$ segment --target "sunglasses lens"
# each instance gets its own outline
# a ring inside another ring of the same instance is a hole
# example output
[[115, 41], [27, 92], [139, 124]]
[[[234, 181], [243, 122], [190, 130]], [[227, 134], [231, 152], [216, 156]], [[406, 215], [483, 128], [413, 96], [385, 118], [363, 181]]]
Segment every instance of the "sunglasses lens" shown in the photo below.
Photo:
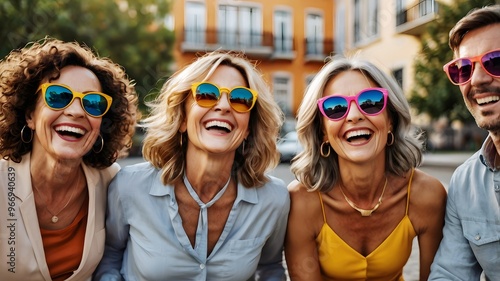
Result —
[[367, 114], [376, 114], [380, 112], [381, 112], [384, 107], [384, 96], [382, 92], [378, 90], [369, 90], [360, 94], [358, 98], [358, 104], [362, 111], [363, 111]]
[[247, 89], [243, 88], [235, 88], [230, 92], [229, 99], [232, 108], [236, 111], [241, 112], [245, 112], [249, 111], [252, 107], [254, 101], [254, 97], [252, 93]]
[[448, 70], [449, 76], [454, 83], [459, 84], [467, 82], [470, 78], [472, 73], [472, 62], [468, 59], [460, 59], [456, 61], [455, 62], [455, 63], [449, 65]]
[[99, 116], [103, 115], [106, 111], [108, 107], [108, 102], [105, 97], [99, 94], [95, 93], [89, 93], [84, 96], [82, 100], [85, 111], [90, 115], [95, 116]]
[[196, 89], [196, 93], [195, 97], [196, 101], [200, 106], [205, 107], [211, 107], [215, 105], [218, 101], [220, 97], [220, 93], [218, 88], [214, 85], [206, 83], [201, 83]]
[[333, 96], [324, 100], [322, 107], [325, 114], [329, 119], [333, 119], [334, 120], [342, 118], [347, 112], [348, 106], [347, 100], [345, 98], [337, 96]]
[[46, 89], [45, 96], [46, 103], [52, 108], [55, 109], [61, 109], [65, 107], [72, 101], [73, 97], [73, 96], [72, 92], [68, 89], [64, 87], [56, 85], [51, 85]]
[[[63, 86], [57, 85], [51, 85], [46, 88], [45, 94], [45, 100], [48, 106], [56, 110], [63, 109], [71, 103], [73, 99], [73, 92], [69, 89]], [[94, 116], [100, 116], [104, 114], [108, 108], [108, 101], [105, 97], [98, 93], [86, 93], [82, 99], [83, 108], [89, 115]]]
[[500, 51], [494, 51], [484, 55], [481, 60], [484, 67], [491, 75], [496, 76], [500, 76]]

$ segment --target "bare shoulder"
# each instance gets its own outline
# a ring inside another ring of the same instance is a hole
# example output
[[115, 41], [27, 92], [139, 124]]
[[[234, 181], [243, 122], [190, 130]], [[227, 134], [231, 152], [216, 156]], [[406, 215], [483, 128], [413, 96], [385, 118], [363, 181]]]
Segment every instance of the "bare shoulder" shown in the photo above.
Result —
[[290, 208], [288, 229], [291, 230], [295, 237], [299, 236], [303, 238], [307, 237], [313, 239], [315, 238], [321, 227], [323, 222], [322, 210], [318, 191], [309, 191], [303, 184], [296, 180], [294, 180], [288, 185], [288, 189], [290, 196]]
[[311, 191], [306, 188], [303, 184], [296, 180], [294, 180], [287, 187], [292, 201], [308, 201], [314, 199], [319, 200], [318, 193], [317, 191]]
[[435, 197], [439, 198], [446, 197], [446, 190], [443, 185], [438, 179], [433, 176], [426, 173], [418, 169], [415, 169], [413, 179], [411, 185], [411, 190], [412, 194], [418, 195], [418, 197], [422, 196], [427, 197]]
[[447, 192], [442, 183], [436, 178], [418, 169], [416, 169], [412, 180], [410, 192], [410, 200], [413, 212], [417, 212], [421, 215], [432, 214], [444, 210], [446, 203]]

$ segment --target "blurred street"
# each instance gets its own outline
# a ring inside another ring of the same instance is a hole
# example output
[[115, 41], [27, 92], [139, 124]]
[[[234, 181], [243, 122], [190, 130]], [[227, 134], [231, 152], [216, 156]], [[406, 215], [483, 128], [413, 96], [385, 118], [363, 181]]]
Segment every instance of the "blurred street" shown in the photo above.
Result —
[[[422, 166], [418, 168], [435, 177], [441, 181], [447, 189], [452, 174], [456, 167], [462, 163], [474, 153], [470, 152], [458, 152], [456, 153], [432, 153], [424, 154]], [[419, 281], [419, 255], [417, 239], [415, 239], [413, 245], [412, 253], [408, 262], [404, 269], [404, 277], [406, 281]], [[290, 165], [286, 163], [281, 163], [275, 170], [271, 172], [271, 174], [282, 179], [287, 183], [291, 182], [295, 178], [290, 171]], [[119, 160], [118, 162], [122, 167], [144, 161], [141, 157], [132, 157]]]

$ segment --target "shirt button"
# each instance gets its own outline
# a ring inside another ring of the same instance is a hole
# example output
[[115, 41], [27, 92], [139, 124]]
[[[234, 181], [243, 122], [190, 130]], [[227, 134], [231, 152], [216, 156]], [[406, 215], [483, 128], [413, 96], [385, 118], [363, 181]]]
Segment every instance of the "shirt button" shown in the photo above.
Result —
[[200, 269], [204, 269], [205, 268], [205, 264], [200, 264]]
[[481, 239], [481, 238], [480, 234], [476, 234], [475, 239], [477, 241]]
[[495, 185], [495, 189], [494, 187], [495, 191], [496, 192], [500, 192], [500, 186], [499, 185]]

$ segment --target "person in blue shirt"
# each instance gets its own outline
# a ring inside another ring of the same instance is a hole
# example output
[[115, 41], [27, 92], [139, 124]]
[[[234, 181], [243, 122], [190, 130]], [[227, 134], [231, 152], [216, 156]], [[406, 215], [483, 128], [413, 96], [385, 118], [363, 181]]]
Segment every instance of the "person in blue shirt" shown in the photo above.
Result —
[[282, 261], [284, 239], [290, 202], [285, 183], [280, 179], [270, 176], [266, 173], [280, 162], [275, 142], [283, 119], [282, 113], [260, 73], [251, 62], [242, 55], [235, 53], [212, 52], [200, 57], [196, 61], [175, 73], [163, 86], [157, 99], [150, 103], [151, 113], [143, 122], [146, 132], [142, 153], [148, 162], [125, 167], [110, 184], [106, 228], [106, 244], [104, 256], [95, 274], [95, 280], [204, 280], [231, 281], [255, 279], [260, 280], [283, 280], [285, 273]]
[[444, 69], [452, 83], [459, 86], [466, 105], [479, 127], [487, 130], [489, 134], [479, 151], [478, 151], [456, 169], [450, 181], [442, 241], [431, 268], [430, 280], [479, 280], [483, 271], [486, 280], [500, 280], [500, 101], [500, 11], [500, 5], [493, 5], [472, 11], [458, 22], [450, 32], [449, 44], [454, 54], [455, 59], [445, 65]]

